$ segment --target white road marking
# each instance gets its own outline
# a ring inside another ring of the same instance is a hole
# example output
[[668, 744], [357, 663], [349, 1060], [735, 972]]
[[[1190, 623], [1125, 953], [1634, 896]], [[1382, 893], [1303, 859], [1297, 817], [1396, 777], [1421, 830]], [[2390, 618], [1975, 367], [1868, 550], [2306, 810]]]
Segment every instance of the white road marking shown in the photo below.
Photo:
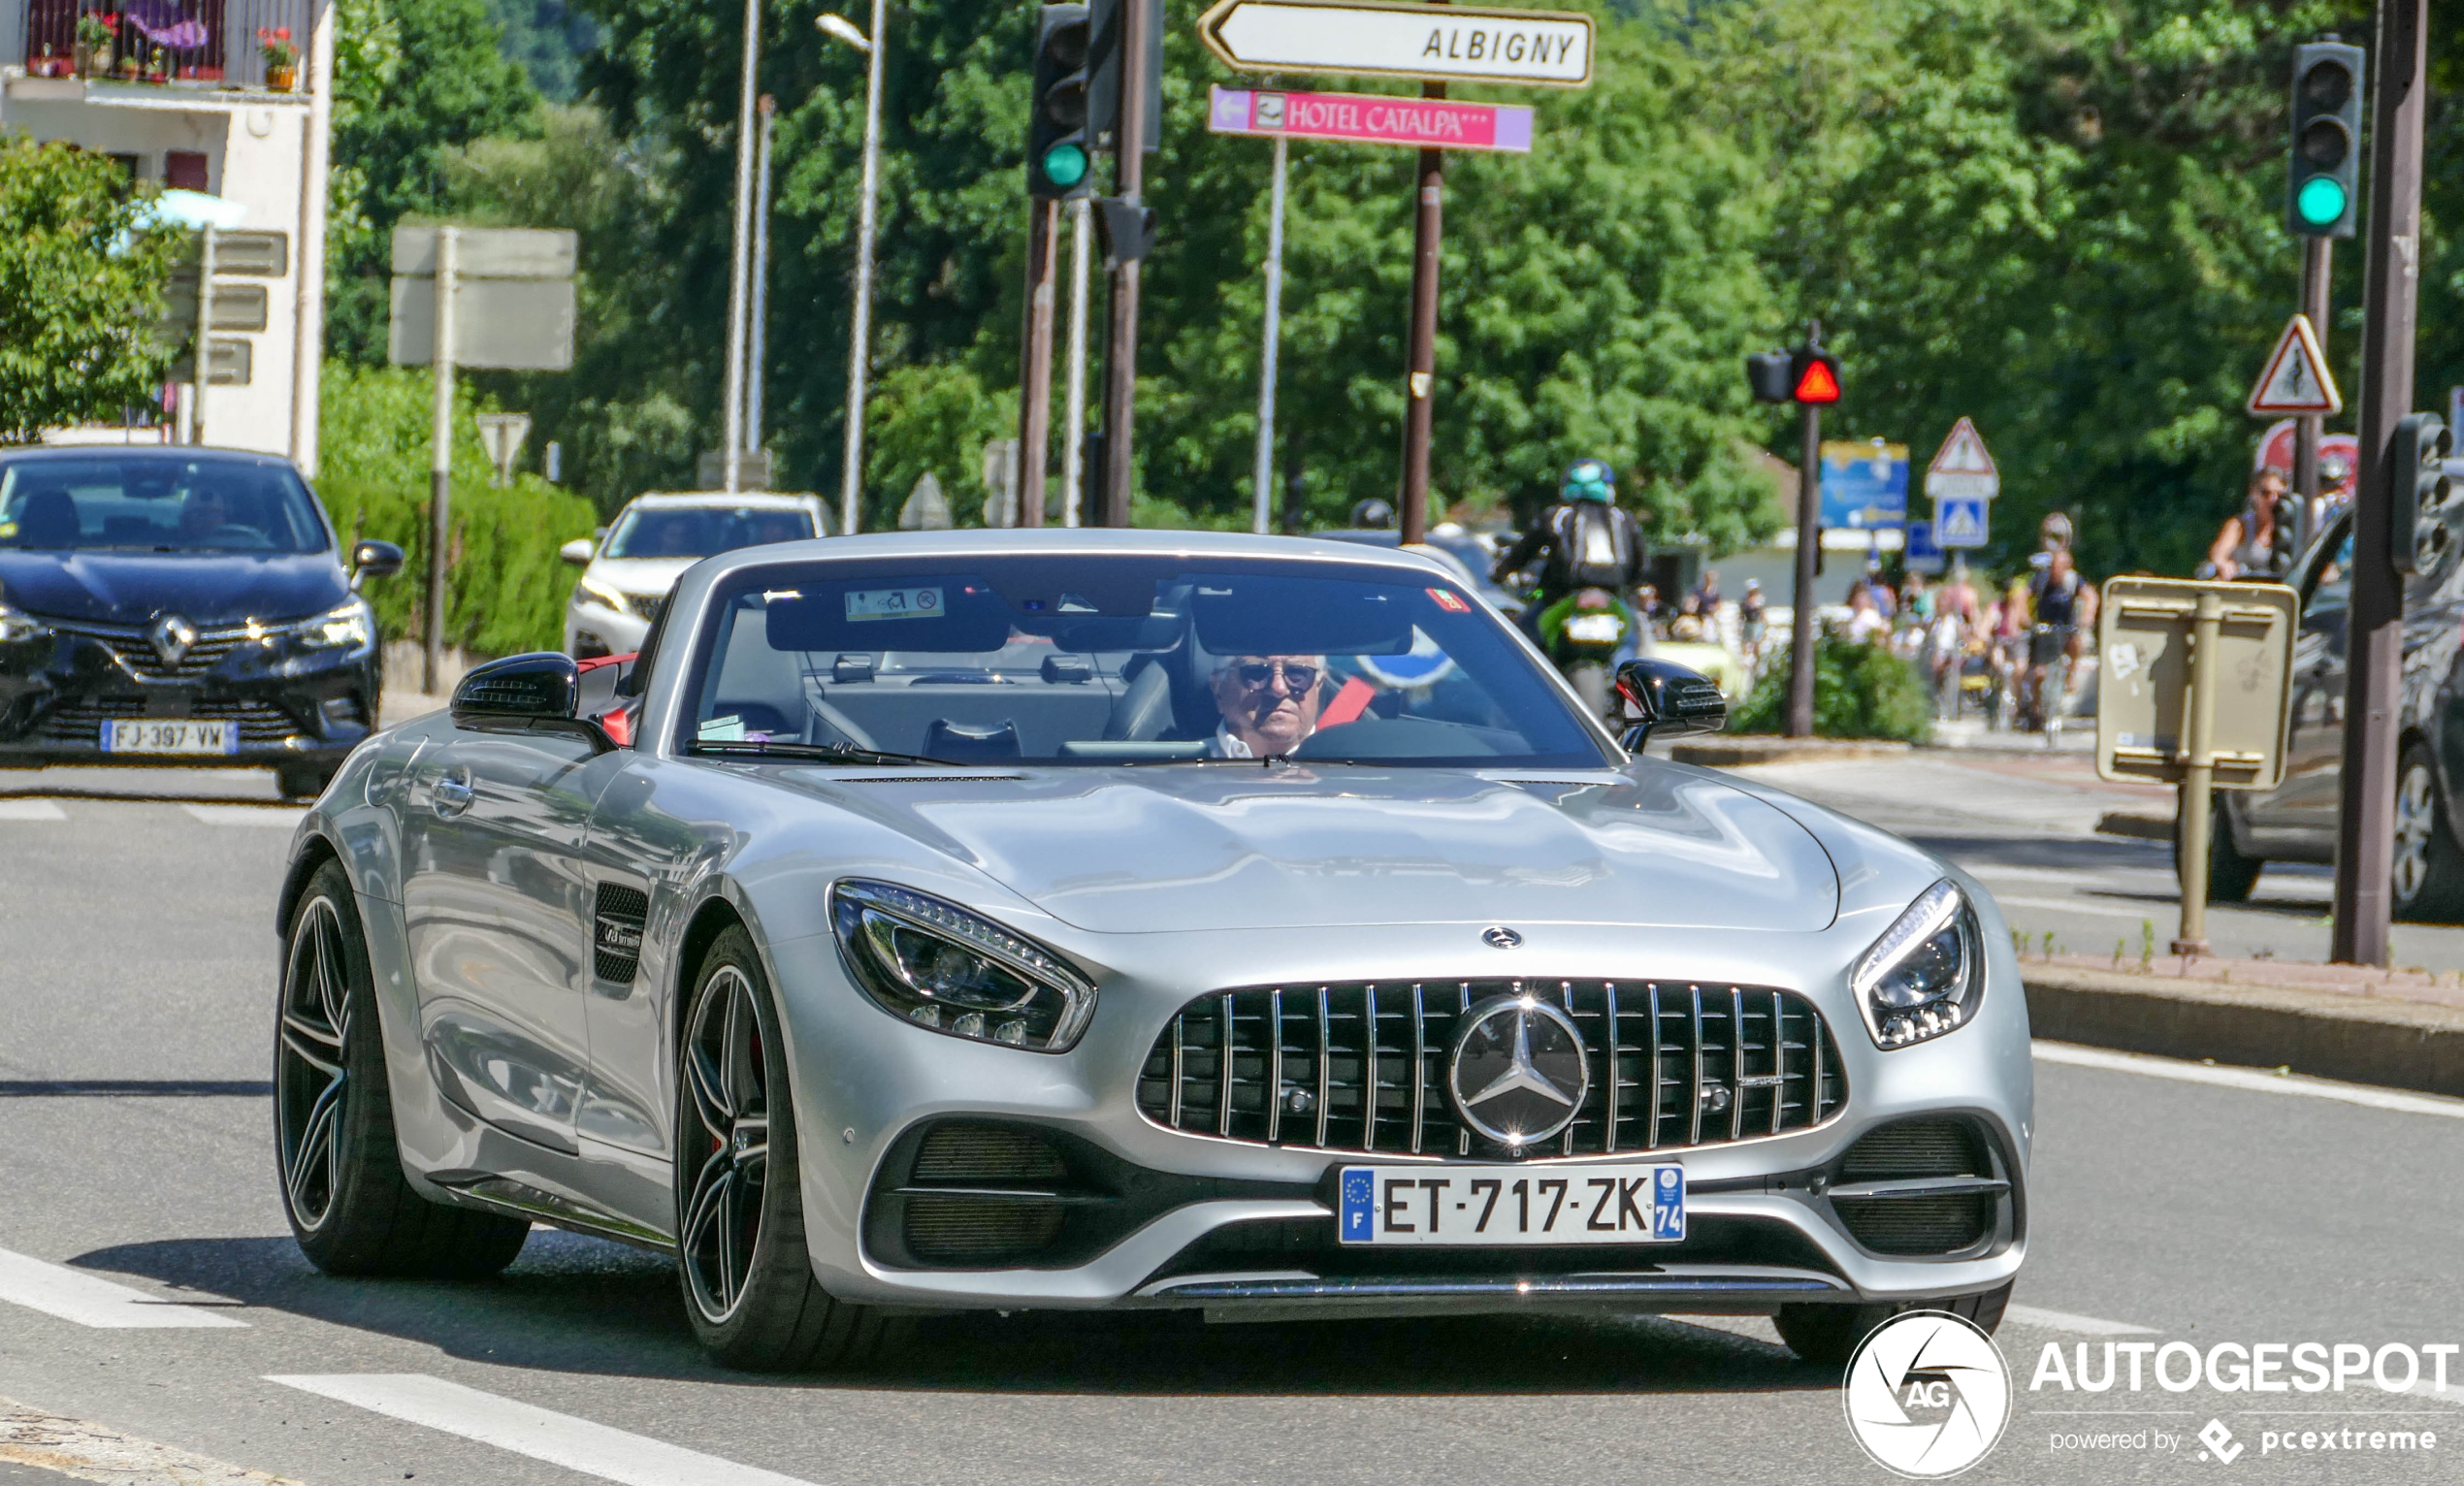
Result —
[[1996, 904], [2006, 909], [2016, 907], [2061, 911], [2088, 915], [2137, 920], [2149, 920], [2161, 916], [2163, 910], [2158, 906], [2143, 909], [2130, 909], [2083, 902], [2078, 900], [2014, 896], [1997, 893], [1994, 895]]
[[2034, 1057], [2044, 1061], [2266, 1093], [2327, 1099], [2380, 1110], [2464, 1119], [2464, 1100], [2397, 1091], [2249, 1068], [2210, 1065], [2038, 1040], [2032, 1044]]
[[245, 825], [290, 829], [296, 826], [307, 812], [297, 808], [230, 804], [191, 804], [181, 806], [186, 814], [203, 824], [220, 825]]
[[2004, 1317], [2008, 1321], [2035, 1328], [2095, 1336], [2157, 1335], [2155, 1328], [2013, 1304], [2007, 1307]]
[[2084, 879], [2107, 882], [2125, 880], [2171, 886], [2177, 881], [2171, 872], [2156, 868], [2099, 867], [2089, 869], [2057, 869], [1962, 863], [1961, 867], [1971, 875], [1986, 881], [2006, 880], [2069, 886], [2078, 884]]
[[55, 802], [42, 799], [0, 799], [0, 821], [35, 821], [53, 822], [67, 820], [66, 812]]
[[51, 1413], [0, 1397], [0, 1461], [38, 1467], [76, 1479], [138, 1486], [176, 1482], [182, 1486], [300, 1486], [296, 1482], [127, 1436], [100, 1424]]
[[184, 1329], [245, 1328], [249, 1323], [220, 1310], [166, 1301], [86, 1273], [0, 1249], [0, 1299], [84, 1326], [101, 1329]]
[[606, 1426], [472, 1389], [426, 1374], [268, 1375], [267, 1380], [629, 1486], [807, 1486], [796, 1478], [738, 1464]]

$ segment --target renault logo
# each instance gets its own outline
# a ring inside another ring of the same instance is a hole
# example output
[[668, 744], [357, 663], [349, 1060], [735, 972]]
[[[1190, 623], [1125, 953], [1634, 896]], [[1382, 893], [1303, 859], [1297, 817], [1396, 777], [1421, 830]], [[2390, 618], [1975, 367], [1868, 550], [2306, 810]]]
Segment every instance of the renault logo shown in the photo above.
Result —
[[1447, 1089], [1459, 1116], [1470, 1128], [1488, 1139], [1515, 1147], [1556, 1136], [1573, 1120], [1589, 1088], [1586, 1048], [1573, 1021], [1563, 1010], [1527, 995], [1495, 998], [1472, 1009], [1455, 1038], [1448, 1065]]
[[166, 665], [177, 665], [198, 639], [198, 631], [186, 619], [174, 613], [156, 620], [146, 633], [153, 649]]

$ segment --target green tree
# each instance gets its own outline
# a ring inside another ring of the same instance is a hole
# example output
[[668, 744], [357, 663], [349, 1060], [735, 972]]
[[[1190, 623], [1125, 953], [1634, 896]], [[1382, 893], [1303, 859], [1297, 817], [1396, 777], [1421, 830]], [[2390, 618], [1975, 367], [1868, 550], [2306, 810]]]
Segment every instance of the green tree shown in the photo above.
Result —
[[151, 198], [130, 193], [125, 170], [108, 157], [57, 142], [40, 144], [15, 133], [0, 136], [0, 443], [30, 443], [45, 428], [121, 417], [127, 404], [151, 401], [165, 378], [177, 348], [157, 333], [165, 285], [184, 235], [144, 228]]

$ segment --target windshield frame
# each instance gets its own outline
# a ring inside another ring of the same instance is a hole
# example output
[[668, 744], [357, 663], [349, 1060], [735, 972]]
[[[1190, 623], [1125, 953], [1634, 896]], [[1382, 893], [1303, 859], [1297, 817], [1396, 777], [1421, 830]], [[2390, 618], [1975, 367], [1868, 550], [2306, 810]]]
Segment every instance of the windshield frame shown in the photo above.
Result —
[[[1440, 564], [1432, 571], [1314, 553], [1268, 557], [1187, 553], [1169, 558], [1185, 568], [1312, 577], [1398, 586], [1429, 587], [1432, 577], [1467, 605], [1467, 619], [1491, 630], [1508, 662], [1525, 666], [1536, 689], [1590, 744], [1587, 758], [1562, 754], [1367, 758], [1279, 756], [1250, 759], [1034, 757], [1000, 763], [947, 761], [927, 766], [968, 769], [1141, 767], [1241, 764], [1308, 767], [1427, 769], [1445, 771], [1585, 771], [1621, 768], [1630, 757], [1605, 726], [1581, 707], [1560, 676], [1515, 629]], [[717, 660], [721, 625], [734, 600], [750, 591], [794, 586], [819, 575], [828, 582], [870, 577], [913, 577], [921, 568], [946, 567], [954, 573], [1004, 561], [1001, 555], [951, 552], [812, 558], [736, 567], [721, 576], [702, 594], [689, 654], [677, 676], [658, 746], [665, 757], [696, 759], [697, 705]], [[1162, 553], [1036, 553], [1040, 559], [1074, 558], [1092, 563], [1165, 558]], [[741, 764], [759, 760], [699, 756], [698, 761]], [[816, 767], [815, 759], [783, 759], [776, 761]], [[662, 620], [676, 618], [672, 606]]]
[[269, 547], [83, 541], [65, 547], [0, 543], [0, 553], [133, 554], [155, 558], [228, 558], [285, 559], [338, 554], [340, 535], [316, 492], [288, 461], [270, 455], [227, 454], [221, 451], [192, 451], [171, 456], [109, 444], [72, 449], [26, 451], [14, 458], [0, 458], [0, 500], [15, 482], [40, 471], [69, 469], [96, 464], [159, 467], [167, 471], [167, 485], [176, 486], [185, 468], [218, 468], [266, 473], [283, 492], [280, 499], [299, 502], [310, 519], [315, 542], [308, 546]]

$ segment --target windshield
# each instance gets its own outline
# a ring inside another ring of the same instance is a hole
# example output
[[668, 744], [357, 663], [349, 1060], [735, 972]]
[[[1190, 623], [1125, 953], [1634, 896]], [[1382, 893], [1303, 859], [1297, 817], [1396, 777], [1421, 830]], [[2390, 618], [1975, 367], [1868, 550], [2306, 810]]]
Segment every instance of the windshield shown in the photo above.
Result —
[[750, 546], [812, 538], [816, 533], [809, 513], [794, 508], [699, 506], [661, 507], [635, 506], [627, 511], [609, 536], [603, 555], [613, 558], [700, 558]]
[[704, 636], [683, 744], [787, 742], [878, 750], [954, 763], [1183, 762], [1268, 758], [1436, 766], [1600, 767], [1608, 760], [1599, 741], [1484, 603], [1430, 575], [1330, 564], [1122, 555], [815, 563], [750, 569], [720, 593]]
[[97, 458], [41, 458], [0, 466], [0, 548], [47, 550], [121, 549], [163, 552], [311, 553], [327, 550], [330, 541], [312, 498], [294, 472], [280, 462], [221, 459]]

